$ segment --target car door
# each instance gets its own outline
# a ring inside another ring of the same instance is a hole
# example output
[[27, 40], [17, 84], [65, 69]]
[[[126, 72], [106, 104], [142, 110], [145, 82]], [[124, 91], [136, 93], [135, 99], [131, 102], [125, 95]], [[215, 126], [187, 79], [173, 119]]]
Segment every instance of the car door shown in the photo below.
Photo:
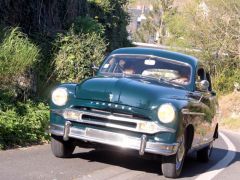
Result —
[[198, 127], [199, 128], [197, 131], [200, 138], [200, 140], [199, 145], [204, 144], [213, 140], [213, 135], [215, 127], [214, 116], [215, 118], [216, 110], [216, 106], [217, 102], [216, 97], [216, 93], [212, 91], [212, 86], [210, 76], [210, 75], [207, 71], [206, 73], [205, 69], [202, 67], [198, 69], [197, 74], [197, 82], [202, 82], [205, 80], [207, 80], [209, 84], [208, 88], [206, 90], [196, 89], [200, 94], [201, 96], [199, 100], [199, 106], [201, 110], [201, 114], [202, 112], [204, 114]]
[[210, 133], [209, 131], [206, 138], [210, 140], [214, 137], [215, 129], [217, 125], [218, 121], [218, 113], [219, 109], [218, 104], [217, 95], [215, 91], [213, 91], [212, 86], [211, 77], [209, 72], [206, 72], [206, 79], [209, 83], [208, 93], [210, 94], [208, 96], [209, 100], [209, 104], [211, 113], [210, 117], [211, 129]]

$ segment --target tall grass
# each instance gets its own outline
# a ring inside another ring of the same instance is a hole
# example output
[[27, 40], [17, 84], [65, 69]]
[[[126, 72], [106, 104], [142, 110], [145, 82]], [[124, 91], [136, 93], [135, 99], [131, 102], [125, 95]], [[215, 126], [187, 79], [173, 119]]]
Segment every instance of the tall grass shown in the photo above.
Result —
[[7, 30], [6, 30], [2, 41], [0, 45], [0, 80], [3, 82], [10, 82], [17, 76], [22, 73], [34, 63], [37, 59], [39, 55], [39, 51], [38, 47], [31, 42], [30, 41], [25, 34], [21, 32], [19, 28], [12, 28]]

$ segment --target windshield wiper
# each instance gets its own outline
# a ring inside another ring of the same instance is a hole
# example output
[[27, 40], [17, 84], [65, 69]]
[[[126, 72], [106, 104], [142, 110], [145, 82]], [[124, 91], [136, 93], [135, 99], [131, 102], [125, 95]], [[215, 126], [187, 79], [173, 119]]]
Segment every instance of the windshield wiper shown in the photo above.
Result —
[[135, 77], [147, 79], [155, 80], [159, 82], [162, 82], [166, 84], [171, 85], [182, 88], [184, 88], [184, 86], [174, 82], [172, 82], [164, 78], [160, 77], [160, 78], [152, 76], [145, 76], [141, 74], [129, 74], [123, 73], [119, 73], [117, 74], [111, 74], [111, 76], [116, 76], [120, 77], [118, 76], [125, 77]]
[[184, 86], [177, 83], [172, 82], [164, 78], [160, 77], [160, 78], [152, 76], [144, 76], [140, 74], [135, 74], [131, 76], [135, 76], [143, 78], [151, 79], [156, 80], [160, 82], [164, 82], [163, 83], [175, 86], [182, 88], [184, 88]]
[[173, 82], [164, 78], [160, 77], [159, 79], [158, 77], [158, 80], [167, 84], [168, 84], [179, 87], [184, 88], [184, 86], [180, 84]]

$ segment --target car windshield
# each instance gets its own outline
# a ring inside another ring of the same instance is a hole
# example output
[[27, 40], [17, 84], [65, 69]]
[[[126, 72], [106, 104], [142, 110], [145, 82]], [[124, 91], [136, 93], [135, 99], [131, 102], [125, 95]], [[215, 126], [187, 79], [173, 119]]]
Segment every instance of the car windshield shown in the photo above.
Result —
[[191, 73], [191, 68], [188, 64], [173, 60], [165, 59], [159, 57], [143, 55], [113, 55], [108, 58], [101, 67], [100, 69], [100, 73], [107, 74], [117, 74], [115, 75], [121, 74], [131, 76], [137, 76], [155, 78], [155, 79], [164, 80], [183, 85], [187, 85], [190, 81]]

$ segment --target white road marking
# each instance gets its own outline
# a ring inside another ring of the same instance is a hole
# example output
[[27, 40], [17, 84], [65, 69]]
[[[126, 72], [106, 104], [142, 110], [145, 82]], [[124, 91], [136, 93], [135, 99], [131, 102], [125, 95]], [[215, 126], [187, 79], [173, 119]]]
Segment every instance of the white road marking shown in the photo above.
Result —
[[197, 177], [196, 180], [205, 180], [212, 179], [218, 174], [222, 171], [223, 171], [225, 167], [229, 165], [234, 158], [236, 154], [236, 148], [232, 142], [231, 142], [229, 138], [222, 133], [219, 133], [219, 134], [223, 140], [224, 140], [227, 145], [227, 149], [228, 151], [224, 158], [216, 164], [209, 169], [208, 168], [208, 172], [202, 174]]

